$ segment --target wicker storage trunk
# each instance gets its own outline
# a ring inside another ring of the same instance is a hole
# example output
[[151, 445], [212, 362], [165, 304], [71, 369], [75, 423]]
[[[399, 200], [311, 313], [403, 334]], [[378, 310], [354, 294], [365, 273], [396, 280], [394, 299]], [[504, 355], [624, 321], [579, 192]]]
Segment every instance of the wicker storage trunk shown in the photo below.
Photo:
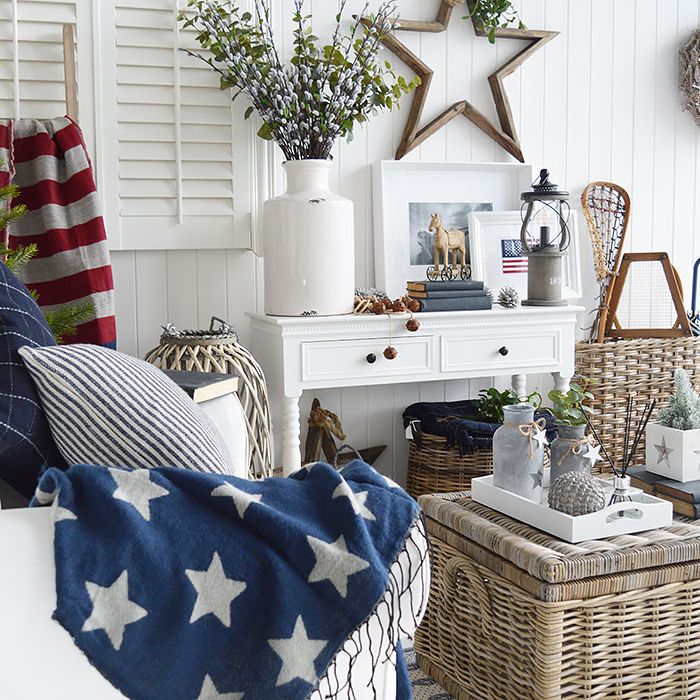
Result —
[[[590, 404], [595, 413], [590, 419], [604, 442], [609, 455], [616, 461], [621, 459], [623, 450], [627, 394], [633, 391], [637, 408], [641, 411], [643, 402], [657, 399], [657, 412], [673, 392], [673, 373], [676, 368], [686, 368], [695, 387], [700, 389], [700, 337], [685, 338], [617, 340], [600, 343], [578, 343], [576, 349], [576, 373], [596, 381], [591, 388], [595, 398]], [[643, 448], [636, 455], [636, 464], [644, 464]]]
[[667, 529], [573, 546], [472, 502], [465, 493], [421, 498], [433, 551], [431, 594], [427, 612], [415, 639], [418, 665], [459, 700], [698, 700], [700, 696], [700, 526], [678, 523]]
[[407, 475], [407, 492], [415, 498], [424, 494], [462, 491], [471, 489], [471, 478], [492, 474], [493, 462], [493, 452], [491, 448], [482, 448], [461, 456], [458, 447], [446, 447], [446, 438], [423, 433], [421, 439], [421, 446], [419, 449], [415, 440], [410, 439]]

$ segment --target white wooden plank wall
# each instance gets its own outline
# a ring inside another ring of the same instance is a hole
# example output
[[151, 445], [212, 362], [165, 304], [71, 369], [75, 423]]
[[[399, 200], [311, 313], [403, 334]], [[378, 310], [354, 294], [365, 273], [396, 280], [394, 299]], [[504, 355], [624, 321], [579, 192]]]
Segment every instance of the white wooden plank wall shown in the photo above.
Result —
[[[689, 300], [691, 264], [700, 252], [700, 131], [687, 114], [680, 113], [676, 81], [678, 46], [700, 22], [698, 0], [528, 0], [522, 3], [522, 16], [528, 27], [558, 30], [562, 34], [507, 81], [526, 156], [535, 169], [547, 165], [559, 183], [568, 186], [575, 204], [584, 185], [592, 179], [611, 179], [630, 189], [634, 216], [629, 237], [629, 250], [668, 249], [681, 273]], [[259, 307], [262, 265], [252, 253], [238, 251], [158, 252], [115, 252], [113, 259], [117, 290], [119, 343], [122, 350], [141, 356], [157, 342], [161, 325], [171, 320], [181, 327], [205, 327], [213, 314], [231, 320], [237, 327], [244, 345], [250, 339], [245, 312]], [[407, 448], [401, 423], [401, 411], [412, 402], [456, 399], [475, 394], [485, 381], [406, 385], [317, 392], [324, 406], [339, 413], [351, 443], [359, 447], [385, 443], [389, 446], [378, 466], [401, 481], [405, 476]], [[406, 43], [434, 68], [436, 73], [425, 117], [432, 118], [446, 105], [465, 97], [496, 119], [485, 77], [516, 50], [517, 42], [499, 41], [495, 47], [474, 36], [469, 22], [461, 22], [458, 8], [447, 35], [404, 35]], [[357, 285], [373, 284], [372, 200], [369, 163], [391, 158], [399, 141], [409, 106], [405, 100], [403, 110], [373, 119], [368, 128], [358, 131], [354, 142], [337, 146], [331, 183], [355, 202]], [[407, 158], [428, 161], [506, 161], [509, 157], [468, 122], [458, 119]], [[399, 0], [404, 18], [433, 19], [439, 0]], [[317, 35], [326, 36], [336, 10], [336, 2], [313, 0]], [[289, 26], [292, 0], [275, 0], [279, 24]], [[301, 416], [307, 416], [312, 396], [303, 397]], [[586, 263], [584, 281], [591, 287], [594, 276]], [[363, 0], [351, 0], [348, 10], [360, 11]], [[537, 386], [547, 378], [533, 377], [530, 385]]]

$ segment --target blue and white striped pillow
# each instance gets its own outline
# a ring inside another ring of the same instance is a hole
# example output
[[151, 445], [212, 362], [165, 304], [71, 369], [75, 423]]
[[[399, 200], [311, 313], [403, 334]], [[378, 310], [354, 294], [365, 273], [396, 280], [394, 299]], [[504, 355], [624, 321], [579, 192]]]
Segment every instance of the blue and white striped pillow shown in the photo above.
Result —
[[160, 466], [178, 466], [196, 470], [230, 474], [234, 471], [230, 456], [218, 432], [196, 404], [171, 380], [153, 365], [116, 351], [93, 345], [75, 345], [31, 348], [24, 346], [19, 352], [36, 386], [56, 444], [69, 464], [91, 464], [145, 468]]

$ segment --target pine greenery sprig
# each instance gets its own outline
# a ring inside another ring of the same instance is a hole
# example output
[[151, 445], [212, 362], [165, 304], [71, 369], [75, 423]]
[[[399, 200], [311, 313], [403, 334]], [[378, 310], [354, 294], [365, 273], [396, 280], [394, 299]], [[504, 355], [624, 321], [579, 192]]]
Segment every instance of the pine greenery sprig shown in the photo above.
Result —
[[89, 320], [94, 317], [94, 305], [90, 302], [83, 302], [62, 306], [54, 310], [43, 311], [46, 320], [57, 342], [61, 343], [66, 337], [77, 335], [77, 326]]
[[[399, 99], [420, 84], [419, 77], [409, 81], [395, 74], [390, 63], [377, 58], [382, 41], [395, 24], [396, 0], [383, 0], [376, 14], [368, 16], [369, 2], [352, 22], [347, 33], [341, 27], [347, 0], [341, 0], [331, 43], [319, 47], [319, 39], [313, 32], [311, 15], [305, 12], [306, 0], [294, 0], [293, 56], [284, 64], [279, 55], [273, 34], [269, 0], [255, 0], [255, 13], [240, 10], [235, 0], [188, 0], [188, 9], [179, 16], [184, 26], [196, 29], [198, 43], [210, 56], [187, 50], [189, 54], [204, 61], [219, 74], [221, 89], [234, 88], [234, 99], [243, 92], [251, 102], [246, 118], [256, 111], [263, 123], [257, 135], [267, 140], [275, 140], [288, 160], [329, 158], [335, 142], [342, 137], [352, 140], [354, 128], [379, 111], [394, 109]], [[371, 20], [365, 25], [362, 18], [367, 16]]]
[[664, 426], [684, 431], [700, 428], [700, 396], [693, 388], [686, 370], [679, 368], [674, 372], [674, 381], [675, 389], [674, 393], [669, 399], [666, 407], [659, 412], [658, 421]]

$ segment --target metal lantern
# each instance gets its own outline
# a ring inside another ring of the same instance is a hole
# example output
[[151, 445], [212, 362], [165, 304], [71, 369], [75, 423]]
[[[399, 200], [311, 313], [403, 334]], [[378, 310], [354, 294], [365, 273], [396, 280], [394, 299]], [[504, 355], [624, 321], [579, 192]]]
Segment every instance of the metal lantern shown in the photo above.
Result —
[[567, 305], [567, 301], [562, 298], [562, 276], [563, 258], [570, 243], [570, 233], [568, 225], [570, 210], [568, 202], [569, 193], [559, 189], [557, 185], [550, 181], [548, 169], [542, 169], [538, 180], [533, 185], [532, 190], [521, 194], [523, 202], [521, 209], [522, 222], [521, 233], [521, 242], [524, 254], [528, 256], [528, 298], [522, 301], [522, 305], [545, 306]]

